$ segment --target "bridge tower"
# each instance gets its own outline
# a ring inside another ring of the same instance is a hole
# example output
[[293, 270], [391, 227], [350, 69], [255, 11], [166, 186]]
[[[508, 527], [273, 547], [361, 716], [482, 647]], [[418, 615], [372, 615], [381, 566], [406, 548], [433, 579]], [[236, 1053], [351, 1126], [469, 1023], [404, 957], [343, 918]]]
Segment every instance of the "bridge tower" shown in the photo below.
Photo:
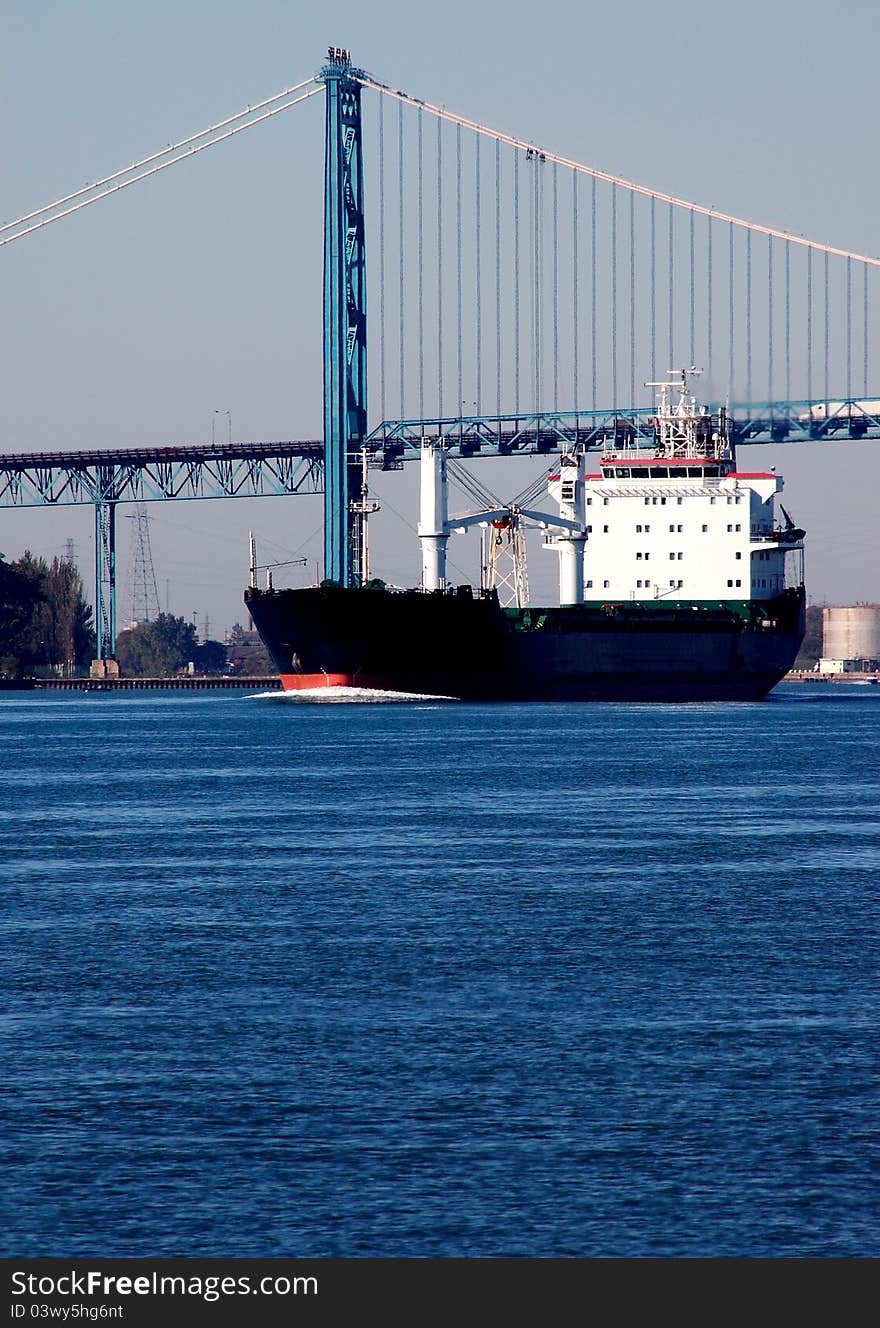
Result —
[[[103, 663], [114, 659], [116, 650], [116, 502], [112, 497], [95, 503], [95, 553], [96, 557], [95, 582], [95, 625], [97, 640], [97, 659]], [[106, 482], [110, 476], [108, 471], [103, 475]], [[102, 487], [106, 490], [109, 486], [105, 483]]]
[[361, 563], [360, 548], [363, 532], [361, 493], [362, 457], [367, 421], [365, 243], [360, 85], [348, 51], [332, 46], [320, 75], [325, 84], [326, 107], [323, 326], [324, 424], [325, 489], [324, 493], [325, 577], [342, 585], [353, 584]]

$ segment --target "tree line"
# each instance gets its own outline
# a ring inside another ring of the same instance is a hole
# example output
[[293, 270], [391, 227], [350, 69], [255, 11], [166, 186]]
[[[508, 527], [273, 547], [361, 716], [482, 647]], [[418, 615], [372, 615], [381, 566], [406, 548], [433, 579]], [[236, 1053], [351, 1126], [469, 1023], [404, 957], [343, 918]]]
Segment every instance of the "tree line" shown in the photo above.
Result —
[[50, 562], [27, 551], [14, 562], [7, 563], [0, 553], [0, 676], [18, 677], [41, 672], [74, 671], [86, 665], [94, 657], [96, 645], [91, 606], [86, 602], [82, 579], [74, 562], [56, 557]]
[[[74, 562], [56, 557], [50, 562], [27, 551], [20, 558], [8, 564], [0, 553], [0, 677], [9, 679], [58, 673], [73, 675], [87, 670], [98, 649], [92, 609], [86, 600], [82, 578]], [[142, 623], [119, 633], [115, 653], [124, 677], [171, 677], [192, 665], [196, 673], [225, 673], [229, 661], [226, 647], [216, 640], [198, 644], [195, 626], [180, 617], [161, 612], [154, 621]]]

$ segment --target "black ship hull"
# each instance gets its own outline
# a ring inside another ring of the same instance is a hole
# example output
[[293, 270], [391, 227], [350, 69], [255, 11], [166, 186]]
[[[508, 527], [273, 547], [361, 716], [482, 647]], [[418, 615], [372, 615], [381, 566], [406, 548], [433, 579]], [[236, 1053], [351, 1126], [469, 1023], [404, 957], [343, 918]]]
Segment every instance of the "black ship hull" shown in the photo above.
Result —
[[252, 588], [245, 592], [246, 606], [287, 690], [350, 686], [481, 701], [659, 701], [758, 700], [791, 669], [804, 635], [804, 589], [787, 591], [769, 603], [705, 607], [695, 605], [617, 604], [518, 610], [502, 610], [494, 594], [474, 596], [467, 587], [445, 592], [391, 591], [380, 583], [351, 590], [327, 583], [319, 587], [265, 592]]

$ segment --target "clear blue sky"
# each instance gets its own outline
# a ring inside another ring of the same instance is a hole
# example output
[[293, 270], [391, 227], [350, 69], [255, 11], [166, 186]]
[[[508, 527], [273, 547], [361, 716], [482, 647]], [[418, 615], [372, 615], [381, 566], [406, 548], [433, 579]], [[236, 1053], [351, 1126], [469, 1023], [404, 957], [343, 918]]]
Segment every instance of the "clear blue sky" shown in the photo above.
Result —
[[[123, 5], [105, 0], [5, 0], [0, 11], [3, 220], [11, 219], [305, 78], [320, 66], [328, 43], [348, 46], [355, 61], [383, 81], [588, 164], [734, 214], [870, 255], [880, 251], [878, 181], [875, 167], [876, 69], [880, 16], [875, 4], [854, 0], [837, 13], [815, 0], [746, 0], [735, 9], [695, 2], [525, 5], [516, 0], [418, 7], [389, 0], [319, 7], [278, 0], [155, 0], [149, 5]], [[0, 450], [18, 451], [210, 440], [214, 411], [230, 412], [236, 439], [316, 437], [320, 427], [320, 290], [322, 103], [318, 98], [117, 196], [0, 251], [3, 298]], [[249, 527], [258, 531], [265, 555], [320, 551], [320, 505], [313, 499], [151, 505], [154, 561], [161, 592], [173, 612], [210, 618], [213, 635], [240, 619]], [[880, 559], [872, 495], [880, 484], [880, 444], [803, 445], [749, 455], [786, 473], [786, 502], [809, 532], [808, 581], [812, 599], [839, 602], [880, 598]], [[51, 557], [73, 537], [87, 584], [93, 579], [91, 509], [0, 511], [0, 549], [9, 559], [28, 546]], [[387, 505], [376, 525], [377, 571], [406, 582], [417, 578], [418, 550], [392, 506], [414, 523], [412, 480], [390, 476], [380, 482]], [[129, 525], [120, 518], [120, 619], [126, 613]], [[880, 397], [880, 366], [874, 360], [871, 391]]]

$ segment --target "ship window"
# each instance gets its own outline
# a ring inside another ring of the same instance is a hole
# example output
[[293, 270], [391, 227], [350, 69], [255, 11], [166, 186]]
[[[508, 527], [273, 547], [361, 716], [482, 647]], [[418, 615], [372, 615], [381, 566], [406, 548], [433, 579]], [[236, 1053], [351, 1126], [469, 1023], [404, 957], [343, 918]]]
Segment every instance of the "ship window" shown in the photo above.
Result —
[[737, 587], [741, 587], [742, 581], [741, 583], [741, 579], [737, 578], [735, 583]]
[[645, 552], [644, 556], [645, 560], [647, 560], [651, 557], [649, 552]]
[[682, 580], [678, 580], [678, 588], [682, 588], [683, 586], [683, 582]]
[[675, 559], [675, 553], [670, 551], [669, 558], [672, 561], [676, 560]]
[[587, 534], [592, 533], [593, 528], [592, 525], [587, 525]]
[[728, 587], [733, 587], [733, 580], [728, 578], [727, 583]]
[[655, 467], [652, 473], [655, 478], [668, 478], [668, 467]]
[[650, 504], [650, 497], [645, 497], [644, 502], [645, 506], [649, 506]]
[[656, 496], [651, 499], [652, 505], [657, 505], [658, 500]]
[[735, 556], [736, 560], [741, 560], [742, 555], [740, 551], [736, 551]]
[[683, 556], [682, 552], [678, 552], [677, 555], [677, 560], [682, 560]]
[[649, 478], [649, 472], [647, 468], [638, 467], [640, 468], [633, 467], [631, 473], [633, 478]]
[[616, 478], [630, 478], [630, 468], [626, 467], [619, 467], [614, 471]]
[[703, 533], [706, 533], [708, 530], [708, 525], [703, 523], [701, 528]]
[[642, 524], [638, 523], [637, 522], [635, 529], [636, 529], [636, 533], [642, 533]]
[[687, 474], [689, 478], [702, 478], [702, 468], [698, 467], [689, 467], [687, 470]]
[[606, 497], [604, 498], [603, 499], [603, 505], [607, 506], [609, 503], [610, 499]]
[[742, 524], [738, 523], [735, 526], [735, 530], [738, 532], [742, 531], [741, 530], [741, 525]]
[[677, 526], [677, 530], [679, 534], [683, 532], [683, 525], [679, 523]]
[[727, 499], [727, 505], [731, 505], [734, 501], [732, 496], [728, 496]]
[[682, 497], [678, 497], [676, 501], [678, 505], [682, 505], [683, 501]]
[[673, 524], [669, 524], [669, 531], [670, 533], [674, 533], [675, 529], [675, 525]]
[[592, 505], [593, 501], [591, 497], [587, 497], [586, 500], [586, 505]]
[[643, 557], [643, 553], [639, 550], [636, 554], [636, 559], [641, 561]]
[[710, 497], [710, 505], [715, 505], [716, 501], [716, 499], [714, 496]]
[[603, 526], [603, 533], [608, 533], [609, 531], [609, 527], [607, 524]]
[[727, 525], [727, 532], [730, 533], [733, 531], [733, 526], [730, 522]]
[[593, 583], [592, 579], [588, 579], [585, 584], [586, 588], [591, 588], [593, 587]]
[[704, 473], [706, 477], [716, 477], [719, 475], [719, 471], [718, 467], [711, 466], [705, 468]]
[[660, 502], [661, 505], [666, 505], [666, 499], [665, 497], [661, 497]]
[[644, 526], [645, 533], [649, 533], [651, 528], [649, 523]]
[[645, 585], [646, 587], [650, 587], [651, 583], [649, 578], [645, 580]]
[[610, 581], [606, 579], [606, 580], [603, 581], [603, 588], [608, 589], [610, 586]]
[[636, 584], [637, 584], [638, 589], [642, 587], [642, 580], [638, 579]]
[[669, 587], [671, 588], [675, 588], [676, 584], [676, 583], [675, 579], [670, 579], [669, 583]]

